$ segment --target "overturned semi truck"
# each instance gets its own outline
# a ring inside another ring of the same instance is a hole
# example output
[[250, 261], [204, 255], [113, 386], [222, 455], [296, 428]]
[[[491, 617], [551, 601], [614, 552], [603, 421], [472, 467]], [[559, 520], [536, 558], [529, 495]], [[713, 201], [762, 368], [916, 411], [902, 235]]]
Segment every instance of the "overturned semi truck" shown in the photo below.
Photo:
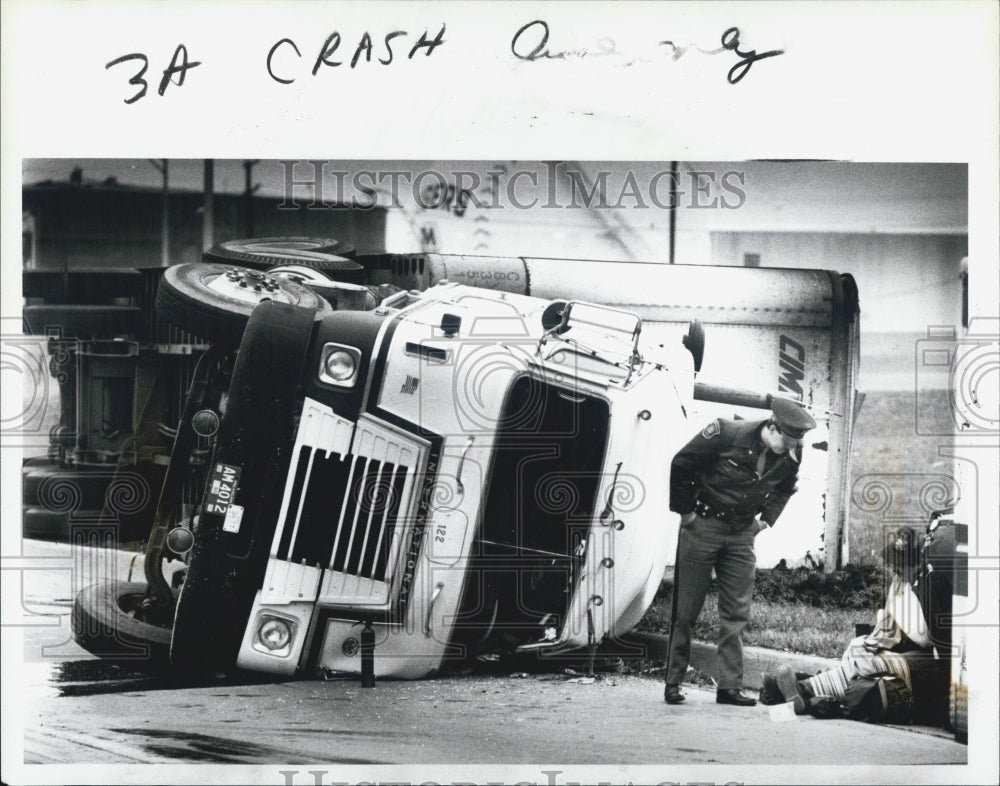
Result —
[[[797, 398], [813, 408], [822, 427], [803, 462], [803, 487], [786, 513], [808, 536], [795, 548], [836, 561], [843, 528], [851, 427], [856, 408], [857, 294], [850, 279], [833, 273], [431, 255], [377, 255], [325, 266], [318, 242], [294, 239], [281, 243], [287, 258], [235, 243], [226, 247], [240, 256], [140, 273], [145, 299], [114, 304], [139, 322], [102, 339], [59, 336], [60, 362], [73, 366], [74, 421], [56, 431], [61, 472], [107, 477], [101, 518], [113, 528], [128, 514], [147, 524], [144, 581], [86, 587], [75, 600], [73, 623], [75, 640], [97, 654], [145, 656], [180, 667], [296, 674], [361, 671], [361, 650], [374, 648], [376, 674], [412, 678], [434, 673], [445, 661], [485, 652], [558, 653], [596, 645], [627, 632], [644, 614], [673, 555], [677, 523], [668, 511], [668, 469], [675, 450], [711, 415], [760, 416], [774, 394]], [[82, 427], [110, 399], [121, 435], [99, 432], [106, 449], [96, 456]], [[122, 504], [122, 488], [147, 489], [148, 505]], [[24, 470], [38, 489], [57, 476], [35, 465]], [[125, 360], [95, 375], [93, 356]], [[49, 304], [36, 302], [25, 310], [29, 326]], [[118, 392], [95, 396], [94, 389], [110, 381]], [[161, 333], [143, 341], [142, 319]]]

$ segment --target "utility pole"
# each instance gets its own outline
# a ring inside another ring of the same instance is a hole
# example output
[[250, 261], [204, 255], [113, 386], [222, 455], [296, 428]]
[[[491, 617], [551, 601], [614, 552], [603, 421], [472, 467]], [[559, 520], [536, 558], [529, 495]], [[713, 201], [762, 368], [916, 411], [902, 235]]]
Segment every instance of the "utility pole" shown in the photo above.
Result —
[[204, 163], [203, 212], [203, 251], [206, 251], [214, 245], [214, 159], [205, 159]]
[[676, 216], [678, 208], [677, 202], [678, 180], [678, 161], [672, 161], [670, 165], [670, 172], [671, 192], [669, 222], [669, 263], [674, 265], [675, 261], [676, 227]]
[[247, 160], [242, 163], [245, 171], [245, 187], [244, 196], [246, 227], [246, 235], [249, 239], [255, 236], [254, 225], [254, 211], [253, 194], [259, 189], [260, 185], [252, 183], [252, 169], [260, 160]]
[[163, 267], [169, 266], [169, 182], [168, 159], [149, 159], [149, 161], [157, 170], [161, 172], [163, 180], [162, 203], [162, 228], [161, 235], [162, 239], [161, 254], [161, 263]]

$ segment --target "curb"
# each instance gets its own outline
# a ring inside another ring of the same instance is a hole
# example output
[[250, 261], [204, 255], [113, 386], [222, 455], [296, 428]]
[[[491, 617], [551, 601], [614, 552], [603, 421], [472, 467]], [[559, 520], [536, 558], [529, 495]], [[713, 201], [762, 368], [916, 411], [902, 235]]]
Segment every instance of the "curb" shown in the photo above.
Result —
[[[92, 575], [86, 575], [85, 584], [108, 579], [128, 580], [129, 575], [142, 577], [142, 556], [140, 552], [79, 546], [75, 557], [67, 544], [60, 544], [43, 541], [30, 541], [31, 545], [29, 552], [32, 557], [54, 560], [58, 563], [70, 559], [89, 568]], [[841, 662], [837, 660], [785, 652], [759, 647], [744, 646], [744, 687], [759, 690], [762, 684], [762, 674], [788, 663], [797, 672], [813, 673], [837, 666]], [[651, 660], [666, 661], [669, 635], [644, 631], [633, 631], [620, 638], [619, 642], [631, 650], [639, 649]], [[715, 645], [699, 641], [693, 641], [690, 662], [691, 666], [713, 677], [718, 676], [718, 658]], [[178, 561], [173, 567], [179, 569], [183, 565]]]
[[[789, 664], [796, 672], [814, 673], [835, 667], [841, 664], [839, 660], [779, 651], [761, 647], [744, 646], [744, 686], [758, 691], [762, 686], [762, 675], [784, 664]], [[625, 643], [645, 648], [647, 658], [666, 661], [669, 636], [665, 634], [633, 631], [622, 638]], [[718, 658], [715, 645], [698, 641], [693, 641], [689, 665], [713, 677], [718, 676]]]

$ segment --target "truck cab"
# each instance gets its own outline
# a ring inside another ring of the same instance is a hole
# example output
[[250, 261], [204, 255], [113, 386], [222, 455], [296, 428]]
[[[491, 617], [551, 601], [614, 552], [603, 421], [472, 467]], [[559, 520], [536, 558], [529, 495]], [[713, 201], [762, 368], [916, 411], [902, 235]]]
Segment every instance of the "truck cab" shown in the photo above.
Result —
[[[424, 291], [398, 291], [370, 310], [308, 308], [264, 275], [202, 265], [167, 269], [158, 302], [176, 322], [197, 311], [177, 306], [191, 294], [190, 281], [202, 282], [197, 296], [245, 315], [238, 346], [219, 345], [202, 365], [221, 372], [229, 387], [194, 379], [170, 465], [185, 466], [184, 432], [212, 455], [200, 472], [201, 500], [185, 519], [159, 509], [147, 561], [148, 597], [138, 606], [149, 623], [169, 632], [169, 659], [174, 665], [221, 670], [236, 668], [287, 675], [361, 671], [361, 633], [374, 638], [374, 675], [416, 679], [437, 672], [445, 661], [498, 652], [553, 654], [595, 645], [629, 631], [649, 607], [669, 559], [669, 461], [687, 435], [686, 414], [694, 387], [694, 356], [678, 343], [674, 351], [642, 346], [642, 321], [632, 313], [580, 301], [557, 301], [442, 282]], [[182, 585], [166, 589], [155, 564], [161, 555], [185, 561]], [[88, 616], [84, 592], [76, 605], [81, 631]]]
[[[684, 401], [674, 373], [691, 384], [691, 355], [677, 352], [677, 369], [644, 359], [638, 349], [642, 324], [632, 315], [584, 303], [560, 303], [445, 283], [363, 320], [335, 312], [320, 323], [312, 352], [316, 378], [307, 384], [264, 579], [255, 597], [236, 661], [241, 667], [289, 673], [312, 664], [334, 671], [358, 671], [359, 623], [375, 627], [376, 674], [418, 678], [436, 670], [446, 656], [465, 657], [479, 650], [558, 651], [582, 647], [631, 629], [651, 602], [667, 560], [666, 483], [675, 439], [684, 435]], [[281, 648], [271, 650], [263, 629], [284, 624]]]

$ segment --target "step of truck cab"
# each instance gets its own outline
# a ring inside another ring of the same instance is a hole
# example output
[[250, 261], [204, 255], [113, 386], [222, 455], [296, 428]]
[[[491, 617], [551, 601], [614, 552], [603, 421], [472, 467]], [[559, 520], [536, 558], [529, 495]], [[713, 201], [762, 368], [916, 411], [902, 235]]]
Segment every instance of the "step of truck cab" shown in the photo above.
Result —
[[97, 472], [68, 468], [54, 462], [50, 464], [40, 464], [26, 465], [22, 468], [22, 505], [54, 510], [70, 510], [93, 509], [99, 510], [104, 506], [107, 491], [114, 478], [114, 468]]
[[142, 309], [132, 306], [107, 305], [93, 306], [89, 305], [37, 304], [25, 306], [23, 310], [23, 318], [27, 334], [82, 340], [128, 335], [136, 333], [142, 324]]
[[113, 548], [132, 547], [142, 540], [136, 536], [137, 528], [130, 523], [107, 515], [101, 509], [79, 510], [73, 512], [52, 510], [36, 506], [22, 507], [22, 536], [27, 539], [42, 540], [65, 543], [74, 543]]

